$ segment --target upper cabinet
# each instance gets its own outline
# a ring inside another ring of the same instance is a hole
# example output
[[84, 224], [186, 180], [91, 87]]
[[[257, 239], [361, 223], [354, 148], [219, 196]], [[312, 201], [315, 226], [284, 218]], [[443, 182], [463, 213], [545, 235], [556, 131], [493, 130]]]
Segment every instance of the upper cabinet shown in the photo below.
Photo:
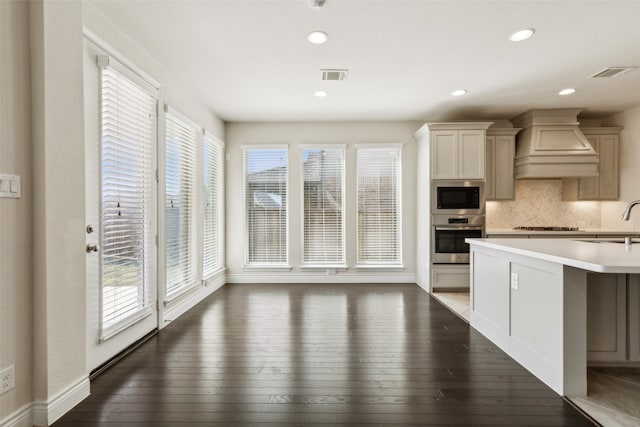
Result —
[[492, 124], [489, 122], [478, 122], [474, 123], [428, 123], [429, 135], [430, 159], [431, 179], [439, 180], [450, 179], [476, 179], [481, 180], [485, 179], [485, 143], [486, 129]]
[[599, 127], [597, 128], [581, 128], [586, 138], [598, 154], [599, 158], [599, 176], [594, 177], [572, 178], [563, 180], [563, 200], [619, 200], [619, 135], [622, 129], [618, 127]]
[[486, 177], [485, 190], [486, 200], [513, 200], [515, 195], [514, 192], [514, 168], [515, 146], [515, 136], [522, 129], [518, 128], [488, 128], [486, 138]]

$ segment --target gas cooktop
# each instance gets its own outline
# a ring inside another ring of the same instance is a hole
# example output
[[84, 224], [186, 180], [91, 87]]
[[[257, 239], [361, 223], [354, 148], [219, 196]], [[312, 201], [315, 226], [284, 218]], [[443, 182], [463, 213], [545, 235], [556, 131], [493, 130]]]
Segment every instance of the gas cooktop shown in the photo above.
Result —
[[519, 226], [512, 228], [515, 230], [538, 231], [578, 231], [580, 230], [576, 227], [551, 226]]

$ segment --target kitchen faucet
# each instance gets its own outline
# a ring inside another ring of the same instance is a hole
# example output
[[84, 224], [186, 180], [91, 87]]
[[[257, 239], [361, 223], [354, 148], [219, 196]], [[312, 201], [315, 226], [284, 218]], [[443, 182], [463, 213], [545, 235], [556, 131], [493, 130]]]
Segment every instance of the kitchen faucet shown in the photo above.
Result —
[[[636, 200], [632, 202], [626, 207], [626, 208], [622, 218], [625, 221], [629, 221], [631, 212], [632, 209], [635, 205], [640, 204], [640, 200]], [[631, 237], [625, 237], [625, 245], [631, 245], [632, 241]]]
[[628, 205], [623, 215], [622, 219], [625, 221], [629, 221], [630, 216], [631, 212], [632, 209], [635, 205], [640, 204], [640, 200], [635, 200]]

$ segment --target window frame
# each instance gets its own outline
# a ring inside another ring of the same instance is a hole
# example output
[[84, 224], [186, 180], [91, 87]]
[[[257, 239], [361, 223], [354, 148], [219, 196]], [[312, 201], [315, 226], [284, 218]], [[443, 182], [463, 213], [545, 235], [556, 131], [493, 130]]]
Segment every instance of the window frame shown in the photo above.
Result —
[[[202, 169], [201, 173], [202, 181], [202, 216], [202, 225], [201, 229], [202, 233], [202, 243], [201, 247], [202, 261], [202, 268], [201, 277], [204, 283], [209, 279], [225, 269], [225, 203], [225, 183], [224, 179], [225, 175], [225, 143], [210, 132], [205, 129], [202, 134]], [[216, 255], [215, 265], [213, 271], [206, 271], [206, 263], [207, 217], [207, 213], [206, 204], [209, 198], [206, 192], [206, 184], [205, 179], [208, 165], [206, 163], [205, 151], [209, 142], [219, 157], [217, 160], [218, 165], [217, 176], [215, 177], [217, 193], [215, 196], [216, 201], [215, 220], [215, 227]]]
[[[376, 269], [399, 270], [404, 269], [403, 246], [403, 214], [402, 183], [403, 179], [402, 166], [402, 151], [404, 143], [381, 143], [377, 144], [356, 144], [356, 155], [355, 210], [356, 232], [355, 230], [356, 242], [356, 269]], [[360, 170], [359, 166], [360, 152], [365, 150], [369, 150], [382, 151], [393, 150], [397, 152], [396, 165], [396, 198], [397, 216], [396, 220], [397, 224], [396, 232], [397, 250], [398, 259], [386, 262], [360, 260], [360, 222], [359, 199], [360, 191], [359, 184]]]
[[[242, 196], [243, 216], [243, 269], [259, 270], [262, 269], [270, 271], [277, 271], [275, 270], [287, 271], [291, 271], [290, 258], [290, 196], [291, 158], [288, 144], [244, 144], [241, 146], [242, 152], [243, 178], [242, 182], [243, 188]], [[248, 170], [247, 153], [252, 150], [262, 150], [285, 151], [287, 155], [286, 163], [287, 171], [285, 185], [286, 199], [285, 222], [285, 240], [286, 244], [285, 255], [285, 260], [281, 262], [268, 263], [262, 262], [251, 262], [249, 258], [249, 228], [247, 198], [247, 186]]]
[[[201, 284], [200, 261], [201, 257], [199, 241], [201, 235], [198, 216], [200, 200], [199, 179], [200, 149], [202, 138], [202, 127], [176, 109], [165, 103], [164, 128], [164, 206], [165, 213], [164, 217], [165, 251], [164, 263], [165, 267], [164, 296], [165, 305], [170, 304]], [[169, 145], [167, 144], [169, 135], [168, 128], [168, 122], [170, 116], [192, 130], [195, 136], [191, 143], [193, 157], [191, 175], [192, 179], [191, 208], [189, 215], [189, 233], [190, 261], [189, 265], [191, 273], [186, 283], [175, 288], [170, 291], [168, 285], [168, 263], [168, 230], [167, 223], [168, 219], [166, 214], [167, 202], [168, 157], [167, 152]]]
[[[346, 174], [347, 144], [328, 144], [301, 144], [298, 146], [299, 150], [300, 200], [300, 228], [301, 232], [300, 249], [300, 269], [333, 269], [344, 270], [348, 268], [347, 260], [346, 241]], [[309, 149], [340, 151], [342, 155], [341, 174], [341, 184], [340, 188], [341, 194], [341, 222], [340, 226], [341, 238], [341, 248], [342, 258], [341, 262], [328, 262], [326, 263], [310, 261], [305, 261], [305, 188], [304, 159], [304, 151]]]

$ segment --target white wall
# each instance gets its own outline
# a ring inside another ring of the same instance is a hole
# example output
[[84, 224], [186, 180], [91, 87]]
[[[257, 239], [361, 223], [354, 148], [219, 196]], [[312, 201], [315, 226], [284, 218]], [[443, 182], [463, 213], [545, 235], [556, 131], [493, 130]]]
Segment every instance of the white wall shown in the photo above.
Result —
[[[249, 282], [262, 283], [285, 282], [371, 282], [390, 281], [415, 283], [416, 260], [415, 255], [415, 226], [416, 144], [412, 135], [419, 126], [417, 122], [337, 122], [333, 123], [229, 123], [226, 128], [227, 146], [226, 185], [227, 251], [228, 282]], [[402, 205], [404, 271], [388, 271], [374, 272], [358, 271], [354, 268], [356, 261], [356, 197], [355, 193], [356, 171], [356, 155], [355, 146], [359, 143], [403, 143], [402, 158]], [[292, 272], [254, 272], [243, 268], [244, 256], [243, 171], [242, 144], [289, 144], [290, 169], [289, 206], [290, 222], [289, 255]], [[346, 168], [345, 216], [347, 260], [349, 270], [328, 276], [325, 270], [317, 272], [301, 271], [299, 267], [301, 260], [300, 212], [301, 208], [299, 173], [299, 144], [321, 144], [338, 143], [347, 145], [345, 162]]]
[[86, 3], [75, 1], [0, 1], [0, 172], [22, 176], [22, 199], [0, 199], [0, 360], [0, 369], [15, 364], [16, 388], [0, 397], [0, 425], [49, 424], [88, 393], [85, 328], [87, 316], [85, 296], [85, 220], [83, 74], [82, 49], [84, 25], [161, 83], [163, 99], [223, 139], [224, 123], [202, 104], [151, 57]]
[[20, 175], [22, 180], [22, 199], [0, 199], [0, 370], [14, 364], [16, 384], [15, 389], [0, 396], [0, 425], [4, 418], [30, 403], [33, 398], [32, 377], [32, 320], [33, 316], [32, 299], [32, 211], [33, 201], [31, 129], [30, 109], [29, 46], [29, 6], [27, 2], [14, 2], [0, 1], [0, 173]]
[[640, 206], [635, 207], [631, 217], [634, 223], [622, 221], [621, 217], [627, 204], [632, 201], [640, 199], [640, 105], [612, 116], [603, 121], [603, 126], [624, 126], [620, 136], [620, 200], [616, 202], [601, 202], [602, 228], [624, 229], [633, 228], [640, 231]]

